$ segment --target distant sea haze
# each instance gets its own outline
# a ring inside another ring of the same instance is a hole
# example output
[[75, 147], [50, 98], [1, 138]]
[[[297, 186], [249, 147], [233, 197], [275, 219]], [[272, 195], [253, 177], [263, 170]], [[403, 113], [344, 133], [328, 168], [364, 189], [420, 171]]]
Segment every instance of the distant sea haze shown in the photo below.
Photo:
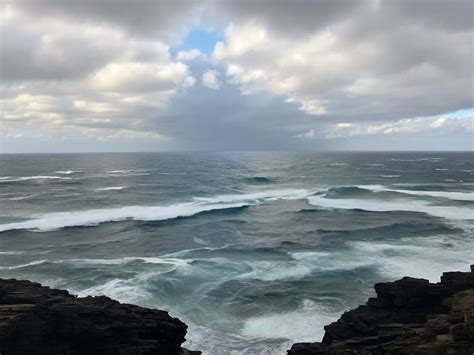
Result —
[[142, 153], [39, 155], [0, 155], [0, 277], [28, 279], [59, 288], [65, 288], [78, 295], [106, 295], [123, 302], [164, 309], [189, 324], [186, 347], [203, 350], [204, 354], [257, 353], [282, 354], [295, 342], [320, 340], [324, 325], [338, 318], [343, 311], [362, 303], [373, 293], [373, 283], [405, 276], [424, 277], [435, 281], [444, 270], [468, 269], [474, 248], [474, 153], [391, 153], [230, 152], [226, 153]]

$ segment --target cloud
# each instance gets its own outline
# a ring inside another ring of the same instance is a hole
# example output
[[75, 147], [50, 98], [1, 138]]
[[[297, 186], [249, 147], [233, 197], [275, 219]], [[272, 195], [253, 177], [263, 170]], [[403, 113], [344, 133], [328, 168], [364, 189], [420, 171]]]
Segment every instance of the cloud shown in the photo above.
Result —
[[210, 89], [216, 90], [220, 90], [220, 85], [218, 77], [218, 72], [215, 70], [207, 70], [202, 76], [202, 85]]
[[46, 1], [43, 16], [34, 16], [28, 11], [24, 11], [23, 6], [40, 6], [37, 1], [2, 5], [2, 32], [4, 40], [0, 49], [3, 119], [8, 129], [19, 130], [33, 127], [44, 132], [67, 131], [89, 136], [94, 135], [102, 140], [107, 136], [122, 137], [127, 134], [134, 138], [145, 137], [152, 139], [163, 138], [155, 125], [152, 133], [149, 129], [158, 112], [166, 106], [171, 95], [194, 85], [195, 81], [187, 65], [171, 57], [168, 45], [158, 38], [154, 39], [132, 36], [123, 28], [112, 26], [110, 21], [89, 22], [80, 17], [66, 14], [62, 17], [51, 17], [64, 10], [60, 5], [54, 12], [51, 3]]
[[[447, 112], [460, 108], [472, 106], [472, 19], [463, 12], [472, 13], [472, 3], [468, 1], [457, 1], [452, 4], [436, 0], [432, 4], [399, 0], [395, 1], [369, 1], [353, 2], [315, 1], [310, 4], [277, 2], [271, 11], [265, 11], [268, 2], [260, 2], [231, 4], [225, 1], [220, 11], [224, 11], [232, 21], [225, 31], [225, 40], [216, 44], [213, 55], [214, 59], [226, 66], [229, 82], [240, 86], [242, 93], [246, 94], [263, 90], [286, 96], [288, 102], [299, 102], [299, 108], [308, 114], [337, 119], [357, 120], [363, 117], [370, 120], [397, 119]], [[303, 15], [302, 10], [309, 14], [316, 14], [318, 21]], [[325, 11], [330, 14], [327, 19], [320, 19], [319, 15]], [[320, 11], [309, 11], [313, 7]]]
[[[88, 0], [20, 0], [1, 3], [0, 7], [2, 39], [0, 50], [1, 102], [3, 109], [3, 127], [10, 142], [29, 144], [37, 138], [38, 146], [49, 140], [73, 145], [82, 140], [117, 147], [121, 139], [132, 147], [187, 149], [252, 149], [335, 148], [349, 149], [351, 142], [360, 147], [380, 147], [384, 139], [391, 139], [394, 149], [407, 146], [403, 140], [419, 135], [424, 145], [436, 148], [441, 136], [465, 149], [472, 147], [472, 117], [451, 117], [445, 113], [472, 107], [473, 87], [472, 17], [473, 5], [471, 0], [389, 1], [370, 0], [352, 1], [315, 0], [275, 1], [168, 1]], [[196, 31], [218, 33], [219, 41], [210, 55], [204, 54], [197, 40], [189, 50], [182, 43], [187, 34]], [[194, 85], [199, 78], [202, 85]]]
[[176, 56], [176, 60], [181, 61], [189, 61], [193, 60], [197, 58], [203, 58], [204, 56], [204, 54], [199, 50], [195, 48], [187, 51], [179, 51]]

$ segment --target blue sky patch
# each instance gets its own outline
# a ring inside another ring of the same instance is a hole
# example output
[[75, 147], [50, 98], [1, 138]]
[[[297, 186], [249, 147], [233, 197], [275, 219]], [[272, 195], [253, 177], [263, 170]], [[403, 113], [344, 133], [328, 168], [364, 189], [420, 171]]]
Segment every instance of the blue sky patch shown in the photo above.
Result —
[[195, 48], [199, 49], [203, 53], [207, 54], [211, 54], [214, 48], [215, 44], [219, 41], [223, 41], [224, 38], [222, 33], [216, 32], [218, 31], [197, 29], [188, 33], [188, 34], [181, 44], [171, 49], [172, 53], [175, 53], [181, 50], [189, 50]]

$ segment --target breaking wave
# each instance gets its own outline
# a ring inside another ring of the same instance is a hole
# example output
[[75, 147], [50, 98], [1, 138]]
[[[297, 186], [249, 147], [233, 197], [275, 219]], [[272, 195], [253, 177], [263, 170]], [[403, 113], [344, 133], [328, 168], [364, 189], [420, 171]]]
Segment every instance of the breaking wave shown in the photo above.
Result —
[[82, 211], [60, 212], [50, 213], [35, 219], [19, 222], [4, 224], [0, 224], [0, 232], [19, 229], [26, 229], [40, 231], [49, 231], [67, 227], [88, 226], [97, 225], [101, 223], [123, 221], [127, 220], [146, 221], [158, 221], [192, 216], [204, 212], [219, 210], [240, 208], [254, 204], [260, 203], [266, 200], [285, 199], [299, 199], [309, 195], [308, 191], [304, 190], [281, 190], [267, 191], [245, 194], [218, 195], [213, 197], [203, 198], [195, 198], [193, 202], [178, 203], [166, 206], [128, 206], [116, 208], [104, 209], [97, 209]]

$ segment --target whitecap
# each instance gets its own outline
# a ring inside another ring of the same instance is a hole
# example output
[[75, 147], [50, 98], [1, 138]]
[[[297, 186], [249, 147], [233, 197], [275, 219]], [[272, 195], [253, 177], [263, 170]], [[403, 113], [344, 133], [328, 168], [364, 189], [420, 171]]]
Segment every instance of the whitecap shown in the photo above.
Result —
[[78, 171], [74, 170], [63, 170], [65, 171], [60, 170], [58, 171], [53, 172], [57, 174], [69, 175], [77, 173], [81, 173], [83, 171], [77, 170]]
[[384, 178], [398, 178], [401, 176], [399, 175], [379, 175], [379, 177]]
[[128, 220], [147, 221], [157, 221], [177, 218], [180, 217], [189, 217], [203, 212], [215, 210], [237, 208], [248, 206], [252, 203], [259, 203], [266, 200], [287, 199], [300, 199], [308, 196], [311, 194], [306, 190], [285, 189], [287, 190], [274, 190], [243, 194], [218, 195], [213, 197], [203, 198], [195, 198], [193, 202], [181, 203], [165, 206], [129, 206], [107, 209], [98, 209], [82, 211], [60, 212], [50, 213], [31, 220], [5, 224], [0, 224], [0, 232], [9, 230], [20, 229], [28, 229], [40, 231], [49, 231], [65, 227], [84, 226], [91, 226], [106, 222], [112, 222]]
[[321, 196], [312, 196], [308, 198], [308, 202], [313, 205], [325, 208], [346, 209], [360, 209], [368, 211], [382, 212], [397, 211], [420, 212], [434, 216], [448, 219], [461, 220], [470, 220], [474, 219], [474, 212], [471, 208], [456, 206], [445, 206], [431, 205], [428, 201], [414, 200], [405, 200], [405, 199], [386, 201], [387, 200], [363, 199], [332, 199]]
[[43, 264], [48, 262], [48, 260], [37, 260], [29, 263], [19, 265], [9, 266], [0, 266], [0, 270], [13, 270], [27, 267], [32, 266]]
[[144, 173], [148, 172], [148, 170], [142, 169], [137, 169], [135, 170], [132, 169], [128, 170], [114, 170], [106, 171], [107, 174], [121, 174], [138, 173]]
[[8, 198], [8, 200], [17, 201], [24, 200], [36, 197], [37, 196], [42, 195], [40, 194], [34, 194], [30, 195], [20, 196]]
[[106, 222], [113, 222], [129, 220], [146, 221], [157, 221], [177, 218], [180, 217], [189, 217], [203, 212], [215, 210], [243, 207], [248, 204], [241, 202], [239, 203], [204, 204], [188, 203], [182, 203], [166, 206], [130, 206], [107, 209], [98, 209], [82, 211], [64, 212], [57, 212], [47, 214], [35, 219], [19, 222], [4, 224], [0, 224], [0, 232], [18, 229], [28, 229], [40, 231], [50, 231], [66, 227], [85, 226], [91, 226]]
[[[473, 243], [465, 240], [456, 240], [449, 236], [435, 236], [437, 237], [415, 238], [404, 238], [396, 242], [386, 242], [362, 241], [349, 243], [353, 248], [351, 254], [355, 259], [364, 259], [372, 261], [377, 267], [377, 271], [387, 278], [392, 279], [397, 279], [401, 277], [408, 276], [428, 279], [432, 282], [439, 281], [440, 275], [447, 270], [463, 270], [469, 267], [472, 262], [472, 251], [474, 247]], [[451, 247], [446, 247], [447, 243]]]
[[474, 201], [474, 192], [465, 192], [443, 191], [435, 191], [415, 190], [395, 189], [386, 187], [382, 185], [358, 185], [357, 187], [370, 190], [376, 192], [394, 192], [402, 194], [420, 196], [424, 196], [442, 198], [450, 199], [455, 200]]
[[267, 200], [274, 200], [281, 199], [296, 200], [304, 198], [311, 194], [308, 190], [298, 189], [283, 189], [279, 190], [269, 190], [244, 194], [237, 194], [219, 195], [211, 197], [204, 197], [194, 198], [195, 201], [210, 203], [228, 203], [244, 201], [251, 201], [255, 202]]
[[21, 255], [25, 253], [24, 251], [0, 251], [0, 255]]
[[60, 180], [69, 180], [73, 179], [69, 177], [55, 176], [48, 176], [38, 175], [40, 176], [36, 176], [16, 177], [11, 177], [3, 179], [0, 180], [0, 183], [5, 182], [16, 182], [20, 181], [39, 180], [53, 179]]
[[333, 312], [320, 304], [308, 299], [304, 299], [301, 305], [297, 310], [289, 312], [269, 314], [253, 317], [246, 320], [242, 330], [242, 334], [247, 337], [269, 339], [279, 338], [290, 339], [294, 342], [312, 342], [321, 340], [324, 333], [324, 326], [334, 321], [339, 317], [338, 313]]
[[127, 188], [129, 186], [112, 186], [114, 187], [110, 187], [98, 188], [94, 190], [96, 191], [103, 191], [118, 190], [122, 190]]

